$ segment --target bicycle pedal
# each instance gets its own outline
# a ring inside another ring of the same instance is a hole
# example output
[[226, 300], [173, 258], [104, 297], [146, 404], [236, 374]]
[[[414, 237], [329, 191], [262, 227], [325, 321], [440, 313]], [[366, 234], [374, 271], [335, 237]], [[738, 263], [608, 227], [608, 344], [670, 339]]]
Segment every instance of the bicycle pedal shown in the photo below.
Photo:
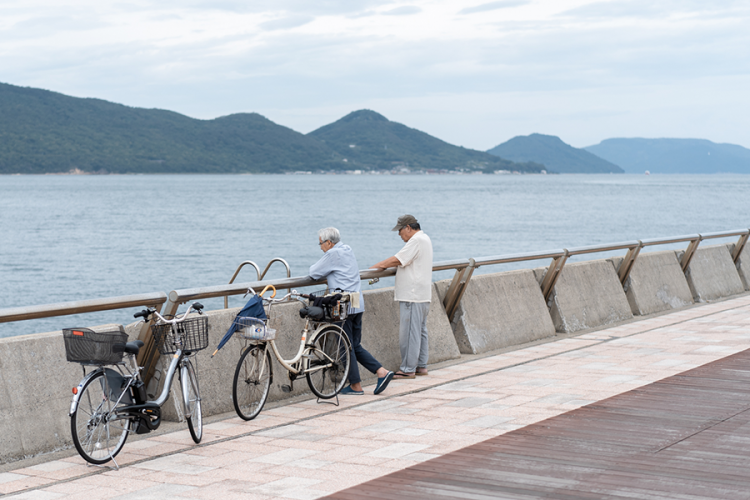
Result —
[[281, 388], [282, 392], [286, 393], [290, 393], [292, 390], [292, 389], [291, 385], [282, 385]]

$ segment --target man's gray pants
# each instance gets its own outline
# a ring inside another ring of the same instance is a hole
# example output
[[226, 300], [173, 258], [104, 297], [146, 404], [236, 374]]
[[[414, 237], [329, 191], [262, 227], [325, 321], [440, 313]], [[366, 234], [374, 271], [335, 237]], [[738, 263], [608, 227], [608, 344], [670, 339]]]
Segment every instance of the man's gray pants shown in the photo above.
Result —
[[429, 310], [430, 302], [408, 302], [400, 301], [400, 348], [402, 360], [400, 370], [404, 373], [414, 373], [417, 367], [426, 367], [428, 362], [428, 352], [429, 348], [428, 333], [426, 326], [427, 317]]

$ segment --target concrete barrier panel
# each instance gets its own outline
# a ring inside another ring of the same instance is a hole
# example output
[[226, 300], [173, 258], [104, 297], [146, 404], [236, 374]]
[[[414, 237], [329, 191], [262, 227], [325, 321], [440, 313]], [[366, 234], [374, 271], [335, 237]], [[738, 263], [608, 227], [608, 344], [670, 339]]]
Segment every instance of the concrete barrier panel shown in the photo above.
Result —
[[[692, 259], [685, 275], [695, 302], [702, 302], [730, 296], [744, 292], [745, 288], [741, 282], [739, 274], [726, 245], [717, 245], [698, 248]], [[683, 252], [680, 251], [676, 253], [679, 260]]]
[[[452, 321], [453, 332], [460, 351], [465, 354], [476, 354], [530, 342], [555, 335], [555, 328], [546, 305], [539, 285], [532, 270], [515, 271], [472, 276]], [[452, 280], [436, 282], [440, 297], [444, 297]]]
[[[634, 315], [646, 315], [662, 311], [684, 307], [693, 303], [693, 298], [684, 274], [674, 252], [668, 251], [640, 253], [635, 262], [629, 276], [624, 285], [626, 296]], [[623, 258], [612, 259], [617, 269]]]
[[549, 300], [551, 317], [557, 331], [568, 333], [615, 323], [629, 319], [633, 317], [630, 306], [611, 261], [601, 260], [565, 264]]
[[[80, 364], [66, 362], [64, 342], [61, 331], [51, 332], [0, 339], [0, 413], [0, 463], [5, 463], [61, 449], [72, 447], [69, 412], [73, 389], [84, 376]], [[97, 331], [111, 330], [111, 324], [91, 328]]]
[[[736, 268], [739, 274], [742, 283], [746, 291], [750, 290], [750, 244], [746, 244], [744, 247], [736, 264]], [[731, 255], [735, 247], [735, 243], [727, 244], [727, 247]]]
[[[399, 304], [394, 301], [394, 289], [391, 287], [365, 292], [365, 303], [366, 311], [363, 317], [363, 337], [362, 344], [385, 368], [395, 371], [399, 368], [401, 360], [399, 344]], [[427, 327], [429, 334], [429, 364], [460, 358], [460, 353], [445, 311], [436, 289], [433, 284], [431, 304], [427, 320]], [[368, 381], [374, 380], [374, 376], [360, 365], [360, 370], [363, 380]]]

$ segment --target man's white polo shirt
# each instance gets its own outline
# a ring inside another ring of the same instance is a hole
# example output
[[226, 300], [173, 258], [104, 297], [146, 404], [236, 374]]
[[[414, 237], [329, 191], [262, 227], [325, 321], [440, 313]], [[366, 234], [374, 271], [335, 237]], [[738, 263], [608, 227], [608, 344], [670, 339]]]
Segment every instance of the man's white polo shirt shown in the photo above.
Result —
[[412, 236], [406, 244], [395, 256], [401, 264], [397, 269], [395, 283], [395, 301], [414, 302], [430, 302], [432, 295], [432, 279], [433, 251], [430, 238], [421, 230]]

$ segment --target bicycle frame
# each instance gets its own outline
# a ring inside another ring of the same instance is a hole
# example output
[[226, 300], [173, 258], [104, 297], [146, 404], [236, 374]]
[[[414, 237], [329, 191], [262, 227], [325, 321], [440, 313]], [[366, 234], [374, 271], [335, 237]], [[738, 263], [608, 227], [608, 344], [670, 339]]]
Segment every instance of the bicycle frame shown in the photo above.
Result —
[[[265, 344], [264, 353], [270, 344], [274, 355], [278, 362], [288, 371], [293, 374], [298, 375], [309, 373], [330, 367], [330, 365], [321, 365], [317, 366], [312, 370], [304, 364], [300, 364], [298, 368], [293, 366], [298, 364], [303, 357], [306, 350], [310, 348], [306, 341], [308, 337], [310, 320], [306, 319], [301, 338], [299, 349], [295, 357], [289, 360], [284, 359], [278, 349], [274, 340], [261, 342]], [[312, 333], [311, 338], [324, 329], [330, 327], [335, 327], [344, 330], [334, 323], [321, 323]], [[264, 355], [263, 360], [263, 365], [261, 365], [261, 375], [266, 371], [265, 363], [266, 359]], [[344, 339], [348, 342], [348, 337], [344, 334]]]
[[[144, 402], [143, 404], [126, 406], [118, 408], [118, 413], [125, 413], [135, 409], [140, 409], [146, 407], [161, 407], [167, 401], [173, 380], [178, 367], [184, 358], [182, 350], [178, 350], [172, 357], [161, 393], [157, 399]], [[106, 367], [100, 367], [86, 375], [77, 387], [76, 391], [71, 404], [69, 416], [75, 412], [78, 406], [81, 392], [84, 385], [97, 374], [101, 372], [105, 373], [109, 370], [116, 373], [122, 377], [122, 374]], [[139, 371], [137, 367], [134, 368], [135, 360], [133, 355], [128, 355], [129, 363], [132, 366], [127, 367], [130, 374], [123, 377], [129, 379], [127, 384], [122, 390], [114, 406], [119, 404], [122, 399], [139, 378]]]

